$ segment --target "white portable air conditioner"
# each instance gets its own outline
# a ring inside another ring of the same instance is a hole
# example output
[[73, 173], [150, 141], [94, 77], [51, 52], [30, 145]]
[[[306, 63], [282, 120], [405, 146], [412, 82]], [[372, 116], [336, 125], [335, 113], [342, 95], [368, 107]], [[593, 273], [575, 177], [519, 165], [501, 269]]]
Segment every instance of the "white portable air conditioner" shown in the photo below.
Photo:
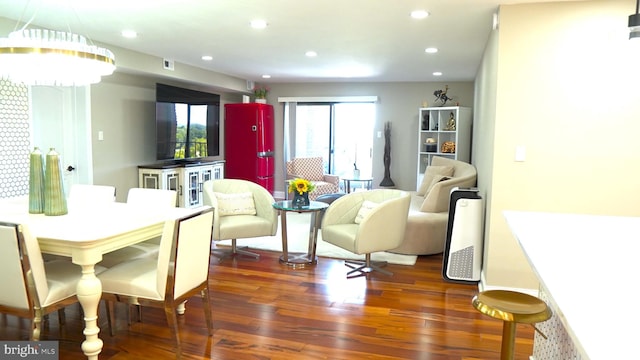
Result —
[[455, 188], [451, 190], [448, 223], [443, 261], [443, 276], [446, 281], [467, 283], [477, 283], [480, 279], [483, 249], [483, 215], [484, 211], [482, 198], [478, 194], [478, 189], [465, 189]]

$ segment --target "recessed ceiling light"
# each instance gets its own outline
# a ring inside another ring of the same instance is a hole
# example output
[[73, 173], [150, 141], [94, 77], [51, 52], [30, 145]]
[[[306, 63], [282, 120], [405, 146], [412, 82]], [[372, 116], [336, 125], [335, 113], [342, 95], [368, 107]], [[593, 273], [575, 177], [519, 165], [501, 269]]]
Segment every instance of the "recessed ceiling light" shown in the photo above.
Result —
[[315, 57], [317, 56], [317, 52], [313, 51], [307, 51], [305, 54], [305, 56], [310, 57]]
[[271, 78], [271, 75], [265, 74], [261, 76], [263, 77], [261, 78], [267, 79]]
[[442, 72], [433, 72], [433, 75], [436, 76], [442, 76]]
[[411, 12], [411, 17], [415, 19], [423, 19], [429, 16], [429, 13], [425, 10], [415, 10]]
[[256, 20], [252, 20], [250, 23], [252, 28], [257, 29], [263, 29], [267, 27], [267, 23], [265, 20], [261, 20], [260, 19]]
[[425, 52], [430, 54], [437, 53], [438, 51], [438, 49], [434, 47], [430, 47], [425, 49]]
[[214, 58], [212, 56], [208, 55], [203, 55], [201, 59], [205, 61], [210, 61]]
[[136, 38], [137, 36], [137, 32], [133, 30], [122, 30], [121, 35], [126, 38]]

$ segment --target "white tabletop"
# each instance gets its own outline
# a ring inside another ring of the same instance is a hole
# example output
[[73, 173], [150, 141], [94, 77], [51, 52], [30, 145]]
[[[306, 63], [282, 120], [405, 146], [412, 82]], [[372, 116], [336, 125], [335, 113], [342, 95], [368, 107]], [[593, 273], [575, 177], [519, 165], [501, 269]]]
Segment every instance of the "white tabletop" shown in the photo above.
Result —
[[557, 308], [555, 315], [559, 317], [577, 347], [591, 359], [624, 359], [637, 358], [637, 341], [640, 335], [640, 313], [638, 309], [637, 284], [640, 265], [640, 218], [568, 214], [505, 211], [504, 215], [514, 235], [521, 245], [533, 268]]

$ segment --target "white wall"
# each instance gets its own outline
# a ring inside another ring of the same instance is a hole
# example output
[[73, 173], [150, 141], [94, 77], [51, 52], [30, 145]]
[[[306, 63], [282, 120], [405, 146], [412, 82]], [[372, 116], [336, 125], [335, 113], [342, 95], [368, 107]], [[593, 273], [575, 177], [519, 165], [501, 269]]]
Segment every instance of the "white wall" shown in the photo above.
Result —
[[[481, 152], [478, 173], [491, 172], [492, 178], [482, 176], [480, 186], [488, 195], [486, 241], [487, 250], [483, 274], [485, 285], [536, 289], [537, 283], [502, 215], [503, 210], [520, 210], [640, 216], [640, 194], [637, 190], [640, 158], [640, 142], [636, 139], [640, 129], [640, 65], [640, 42], [633, 43], [628, 40], [627, 18], [635, 9], [635, 0], [602, 0], [501, 6], [497, 47], [489, 46], [481, 73], [498, 64], [494, 80], [481, 77], [489, 92], [495, 81], [495, 114], [490, 109], [479, 112], [477, 122], [495, 129], [492, 150], [485, 141], [477, 150]], [[526, 162], [514, 162], [515, 146], [526, 146]], [[608, 249], [603, 238], [603, 256], [613, 256], [612, 252], [625, 249]], [[576, 256], [580, 256], [580, 249], [576, 249]], [[572, 263], [569, 257], [567, 267]], [[497, 58], [492, 58], [497, 50]]]
[[[221, 103], [241, 101], [241, 95], [222, 93], [217, 89], [168, 80], [131, 74], [116, 73], [91, 87], [93, 160], [94, 166], [94, 183], [114, 185], [117, 190], [117, 201], [124, 201], [129, 188], [138, 187], [138, 166], [156, 162], [155, 113], [155, 86], [156, 82], [185, 87], [189, 89], [220, 93]], [[224, 138], [221, 134], [221, 155], [214, 159], [223, 159]], [[98, 140], [98, 131], [103, 131], [104, 140]]]

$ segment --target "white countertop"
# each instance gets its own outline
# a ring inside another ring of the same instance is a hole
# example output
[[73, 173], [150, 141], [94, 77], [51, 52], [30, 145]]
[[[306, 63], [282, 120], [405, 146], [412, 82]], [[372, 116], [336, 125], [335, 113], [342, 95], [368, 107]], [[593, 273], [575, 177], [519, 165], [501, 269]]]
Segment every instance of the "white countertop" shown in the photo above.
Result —
[[625, 217], [505, 211], [504, 215], [510, 228], [522, 247], [534, 270], [557, 308], [555, 315], [559, 316], [570, 336], [574, 339], [576, 347], [593, 360], [640, 358], [636, 341], [640, 341], [640, 306], [637, 286], [640, 276], [640, 217]]

